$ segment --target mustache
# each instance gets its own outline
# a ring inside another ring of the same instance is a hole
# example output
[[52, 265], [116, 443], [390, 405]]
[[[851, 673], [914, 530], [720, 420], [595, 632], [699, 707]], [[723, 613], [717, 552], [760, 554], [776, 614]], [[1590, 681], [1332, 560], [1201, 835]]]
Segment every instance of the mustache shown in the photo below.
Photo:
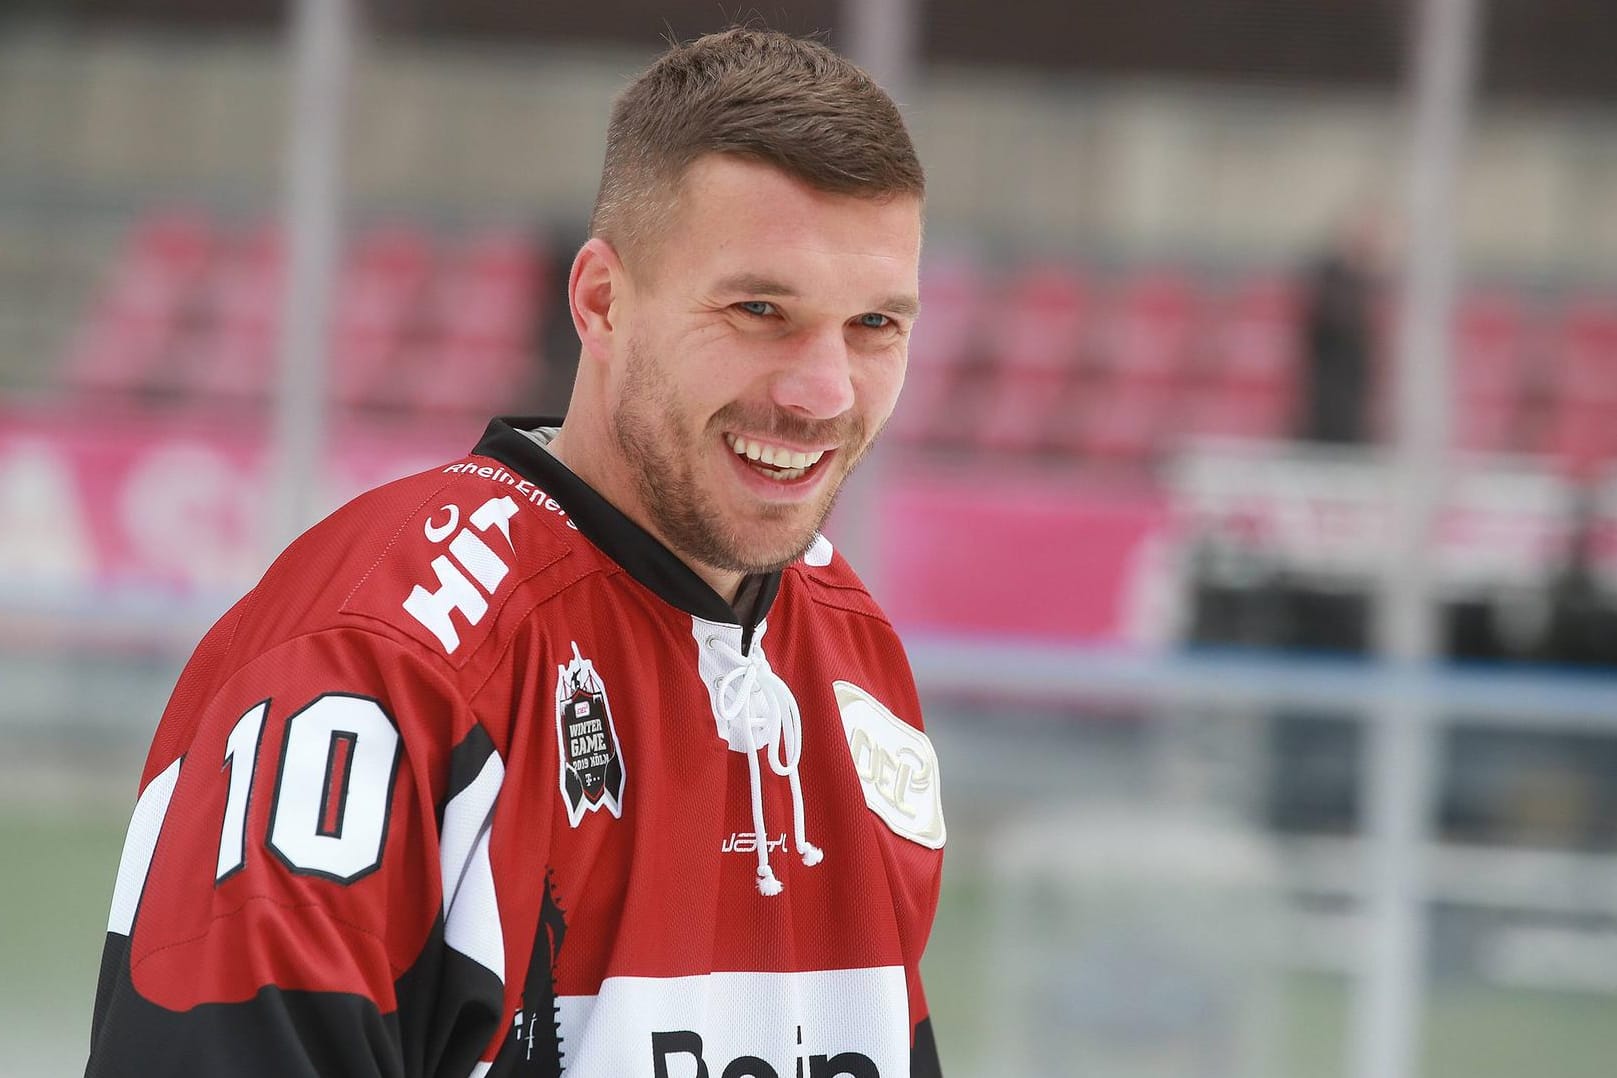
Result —
[[731, 403], [713, 415], [712, 426], [743, 430], [766, 437], [772, 436], [781, 440], [812, 444], [834, 443], [845, 446], [861, 444], [864, 439], [865, 425], [851, 413], [828, 420], [812, 420], [776, 409], [759, 409]]

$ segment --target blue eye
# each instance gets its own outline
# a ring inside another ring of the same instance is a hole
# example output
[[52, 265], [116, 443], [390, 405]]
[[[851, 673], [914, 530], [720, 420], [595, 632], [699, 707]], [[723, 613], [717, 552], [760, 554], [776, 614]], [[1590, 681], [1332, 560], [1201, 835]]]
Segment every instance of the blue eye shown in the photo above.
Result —
[[871, 312], [859, 316], [858, 321], [862, 327], [874, 329], [885, 329], [891, 324], [891, 320], [887, 315]]
[[773, 305], [766, 301], [741, 301], [735, 305], [747, 314], [759, 317], [767, 317], [775, 313]]

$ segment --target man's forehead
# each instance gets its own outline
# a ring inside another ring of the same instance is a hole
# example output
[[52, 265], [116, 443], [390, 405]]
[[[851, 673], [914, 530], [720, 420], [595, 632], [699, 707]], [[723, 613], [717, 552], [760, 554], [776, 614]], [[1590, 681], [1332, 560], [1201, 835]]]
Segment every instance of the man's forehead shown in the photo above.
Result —
[[712, 228], [717, 225], [784, 237], [852, 231], [867, 241], [866, 245], [886, 249], [919, 243], [922, 200], [908, 193], [873, 194], [826, 191], [769, 164], [731, 155], [710, 154], [692, 163], [675, 198], [679, 207], [700, 217], [700, 227]]
[[732, 154], [707, 154], [686, 167], [671, 191], [661, 226], [640, 249], [638, 262], [657, 276], [709, 291], [751, 277], [753, 282], [823, 290], [812, 278], [859, 276], [881, 292], [914, 292], [920, 247], [922, 212], [920, 197], [907, 194], [869, 196], [824, 192], [772, 165]]

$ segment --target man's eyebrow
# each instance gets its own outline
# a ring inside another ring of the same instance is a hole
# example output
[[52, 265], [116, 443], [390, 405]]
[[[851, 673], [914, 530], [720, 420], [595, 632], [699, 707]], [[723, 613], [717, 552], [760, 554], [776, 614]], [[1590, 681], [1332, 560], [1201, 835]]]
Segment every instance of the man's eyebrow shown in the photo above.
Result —
[[[801, 295], [796, 289], [775, 279], [754, 273], [737, 273], [722, 279], [715, 285], [715, 292], [722, 294], [741, 294], [770, 297], [797, 298]], [[920, 302], [914, 295], [896, 294], [871, 307], [871, 311], [888, 312], [901, 317], [913, 318], [919, 313]]]
[[920, 308], [919, 300], [915, 296], [905, 295], [894, 295], [877, 306], [874, 310], [889, 312], [904, 317], [912, 318], [918, 315]]
[[722, 279], [716, 284], [716, 291], [722, 293], [744, 293], [754, 295], [786, 297], [798, 297], [797, 291], [789, 286], [771, 278], [751, 273], [738, 273]]

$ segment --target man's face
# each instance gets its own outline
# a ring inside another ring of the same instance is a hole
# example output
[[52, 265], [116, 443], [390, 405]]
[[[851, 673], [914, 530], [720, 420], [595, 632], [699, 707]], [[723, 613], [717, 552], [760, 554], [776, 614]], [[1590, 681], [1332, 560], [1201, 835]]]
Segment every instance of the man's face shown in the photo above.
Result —
[[915, 314], [922, 207], [914, 196], [881, 200], [824, 194], [759, 163], [713, 154], [694, 163], [686, 174], [675, 218], [656, 241], [647, 266], [629, 266], [633, 280], [617, 313], [627, 332], [627, 352], [617, 365], [612, 416], [613, 436], [635, 481], [643, 513], [666, 544], [687, 559], [725, 571], [762, 572], [782, 567], [801, 555], [830, 511], [837, 490], [891, 413], [904, 377], [909, 331]]

